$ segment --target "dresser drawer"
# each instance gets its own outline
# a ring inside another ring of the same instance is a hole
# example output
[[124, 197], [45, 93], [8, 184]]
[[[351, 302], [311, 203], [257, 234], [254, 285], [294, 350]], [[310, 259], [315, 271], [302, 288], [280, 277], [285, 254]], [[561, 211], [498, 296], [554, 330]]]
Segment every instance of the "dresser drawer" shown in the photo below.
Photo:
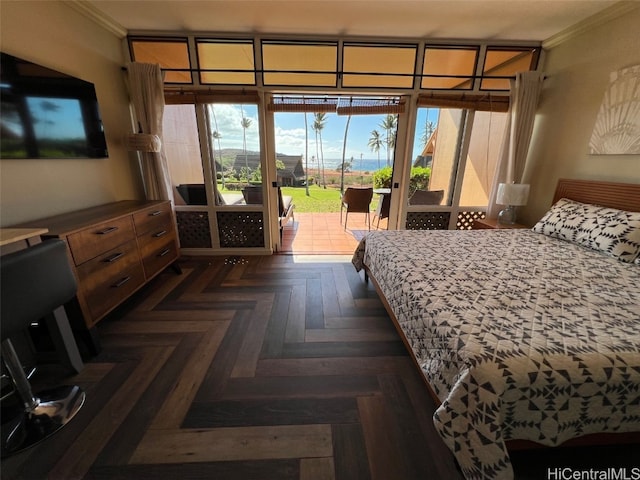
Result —
[[93, 289], [85, 294], [86, 301], [94, 323], [127, 298], [145, 282], [144, 273], [140, 261], [129, 268], [119, 272], [113, 277], [107, 278]]
[[151, 243], [147, 245], [147, 247], [141, 250], [142, 260], [146, 277], [150, 278], [173, 262], [178, 256], [177, 248], [175, 239], [172, 234], [171, 238], [164, 238], [162, 243]]
[[144, 249], [151, 245], [155, 245], [165, 242], [167, 238], [175, 237], [175, 230], [173, 226], [171, 218], [165, 218], [165, 222], [156, 222], [152, 225], [152, 229], [148, 230], [144, 233], [138, 235], [138, 244], [140, 249]]
[[87, 261], [124, 243], [135, 238], [135, 234], [131, 216], [128, 216], [102, 223], [96, 225], [76, 233], [70, 234], [67, 238], [68, 243], [73, 256], [75, 265], [80, 265]]
[[48, 228], [47, 238], [59, 238], [66, 241], [73, 260], [74, 273], [78, 281], [77, 308], [68, 307], [68, 314], [76, 325], [84, 324], [91, 330], [100, 320], [117, 307], [160, 271], [180, 258], [173, 212], [169, 201], [124, 200], [38, 220], [36, 226]]
[[165, 222], [154, 225], [155, 228], [138, 237], [138, 245], [143, 262], [146, 276], [149, 278], [154, 275], [159, 270], [170, 263], [178, 257], [177, 252], [175, 230], [173, 227], [171, 218], [167, 218]]
[[85, 292], [90, 293], [107, 279], [114, 279], [124, 271], [141, 262], [135, 239], [127, 242], [92, 259], [77, 267], [77, 271], [80, 288]]
[[[139, 236], [151, 230], [157, 230], [160, 225], [171, 224], [173, 221], [171, 210], [171, 206], [169, 202], [134, 213], [133, 217], [137, 236]], [[173, 230], [173, 226], [167, 229], [169, 230]]]

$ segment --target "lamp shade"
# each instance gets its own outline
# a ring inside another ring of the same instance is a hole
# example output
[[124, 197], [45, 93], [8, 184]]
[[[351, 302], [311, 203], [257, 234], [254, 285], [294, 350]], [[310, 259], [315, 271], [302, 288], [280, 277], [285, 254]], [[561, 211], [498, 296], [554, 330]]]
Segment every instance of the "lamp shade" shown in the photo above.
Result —
[[529, 184], [515, 184], [499, 183], [496, 198], [496, 203], [503, 205], [521, 206], [527, 204], [530, 186]]
[[134, 133], [126, 136], [125, 140], [127, 149], [130, 151], [155, 152], [159, 152], [161, 148], [161, 140], [158, 135], [141, 133]]

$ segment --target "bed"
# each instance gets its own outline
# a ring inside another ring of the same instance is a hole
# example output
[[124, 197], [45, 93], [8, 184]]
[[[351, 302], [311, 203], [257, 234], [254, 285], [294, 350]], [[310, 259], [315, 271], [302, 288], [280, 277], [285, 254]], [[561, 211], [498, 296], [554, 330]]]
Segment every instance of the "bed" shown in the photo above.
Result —
[[353, 265], [371, 279], [405, 343], [439, 405], [433, 417], [437, 432], [454, 454], [466, 478], [513, 478], [507, 444], [519, 439], [553, 447], [572, 439], [603, 433], [640, 432], [640, 212], [640, 190], [640, 185], [570, 180], [560, 180], [551, 210], [531, 229], [452, 231], [389, 231], [369, 233], [359, 244], [353, 256]]

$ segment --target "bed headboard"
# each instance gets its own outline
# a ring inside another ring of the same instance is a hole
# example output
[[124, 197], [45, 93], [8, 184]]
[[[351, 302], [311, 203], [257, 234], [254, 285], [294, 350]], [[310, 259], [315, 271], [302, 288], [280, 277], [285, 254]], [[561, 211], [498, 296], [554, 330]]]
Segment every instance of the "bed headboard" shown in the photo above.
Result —
[[561, 198], [568, 198], [579, 202], [599, 205], [629, 211], [640, 212], [640, 184], [631, 184], [586, 180], [559, 179], [552, 203], [556, 203]]

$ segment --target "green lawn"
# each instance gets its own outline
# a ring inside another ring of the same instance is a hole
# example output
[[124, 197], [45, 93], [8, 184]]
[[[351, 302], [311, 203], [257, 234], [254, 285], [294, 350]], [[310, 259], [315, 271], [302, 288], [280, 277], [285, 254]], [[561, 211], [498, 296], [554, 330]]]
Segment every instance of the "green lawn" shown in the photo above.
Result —
[[[282, 195], [292, 196], [295, 207], [295, 212], [340, 212], [340, 200], [341, 196], [338, 188], [333, 188], [329, 187], [325, 189], [317, 185], [313, 185], [309, 187], [309, 196], [306, 195], [306, 189], [303, 187], [281, 187]], [[371, 206], [371, 210], [374, 211], [378, 200], [377, 195], [374, 195]]]
[[[306, 189], [303, 187], [281, 187], [282, 194], [293, 198], [293, 202], [295, 206], [295, 212], [313, 212], [317, 213], [330, 212], [340, 212], [340, 200], [341, 196], [339, 188], [333, 186], [329, 186], [325, 189], [315, 184], [309, 187], [309, 196], [306, 195]], [[374, 194], [371, 204], [371, 211], [375, 211], [380, 196]], [[225, 189], [219, 183], [218, 187], [221, 192], [242, 193], [234, 188], [233, 190]]]

